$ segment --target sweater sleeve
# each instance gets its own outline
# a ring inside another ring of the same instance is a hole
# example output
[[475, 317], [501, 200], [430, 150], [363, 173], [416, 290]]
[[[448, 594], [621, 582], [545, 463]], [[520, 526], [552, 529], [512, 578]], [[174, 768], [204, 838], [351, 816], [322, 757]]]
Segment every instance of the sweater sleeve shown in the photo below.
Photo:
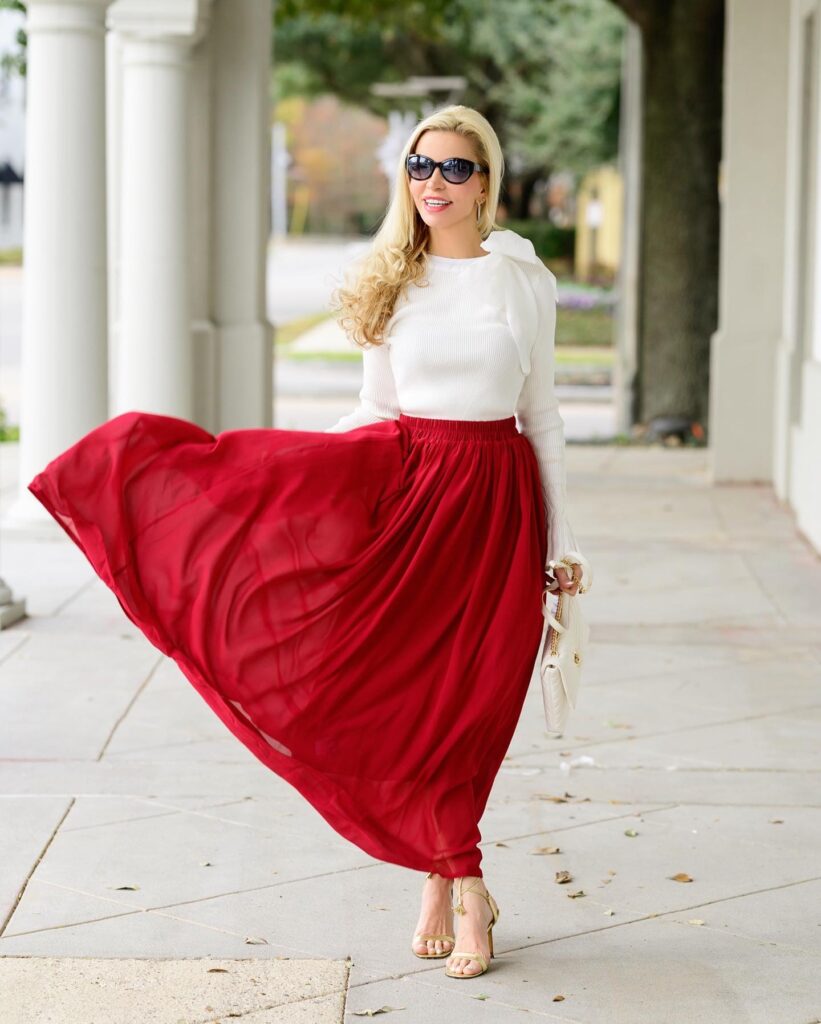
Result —
[[363, 380], [359, 395], [359, 402], [353, 411], [341, 418], [323, 432], [344, 432], [360, 426], [388, 419], [397, 419], [400, 411], [393, 374], [390, 361], [388, 344], [384, 342], [379, 345], [373, 345], [363, 348], [362, 358]]
[[537, 288], [538, 322], [537, 332], [531, 355], [531, 369], [525, 379], [516, 408], [522, 432], [530, 440], [538, 461], [546, 512], [547, 560], [563, 558], [570, 550], [580, 550], [566, 513], [565, 431], [555, 392], [555, 340], [557, 295], [554, 275], [549, 274], [549, 280], [545, 280], [540, 271]]

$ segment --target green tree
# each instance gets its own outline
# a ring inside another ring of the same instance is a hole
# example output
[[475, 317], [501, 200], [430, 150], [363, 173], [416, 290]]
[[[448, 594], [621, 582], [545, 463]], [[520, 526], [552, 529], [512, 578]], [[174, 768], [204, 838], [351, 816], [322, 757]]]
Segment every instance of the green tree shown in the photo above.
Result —
[[[13, 74], [25, 76], [26, 72], [26, 53], [27, 35], [25, 29], [19, 29], [15, 36], [19, 48], [17, 52], [0, 54], [0, 73], [7, 77]], [[0, 11], [6, 10], [17, 11], [25, 14], [27, 9], [25, 3], [20, 0], [0, 0]]]
[[461, 75], [467, 80], [459, 101], [481, 110], [498, 131], [508, 162], [507, 189], [518, 179], [520, 208], [512, 211], [515, 217], [526, 215], [528, 195], [535, 181], [557, 167], [581, 173], [616, 154], [617, 140], [621, 39], [625, 19], [604, 0], [508, 0], [504, 5], [488, 0], [417, 0], [409, 5], [376, 3], [369, 0], [329, 3], [318, 0], [285, 0], [275, 11], [275, 52], [279, 95], [298, 89], [313, 95], [328, 91], [383, 116], [398, 105], [417, 110], [417, 100], [389, 100], [370, 92], [375, 81], [404, 81], [408, 76]]

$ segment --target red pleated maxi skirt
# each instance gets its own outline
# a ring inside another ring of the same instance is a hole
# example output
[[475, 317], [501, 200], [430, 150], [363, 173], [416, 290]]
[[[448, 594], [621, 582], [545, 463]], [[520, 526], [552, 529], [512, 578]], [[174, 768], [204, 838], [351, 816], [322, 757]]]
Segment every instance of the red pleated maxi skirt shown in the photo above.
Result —
[[480, 422], [401, 416], [341, 433], [276, 429], [234, 429], [214, 435], [184, 419], [133, 410], [109, 419], [50, 462], [27, 486], [71, 537], [147, 639], [175, 663], [225, 725], [260, 761], [299, 790], [334, 829], [376, 859], [451, 877], [482, 874], [479, 820], [521, 713], [542, 635], [541, 593], [547, 552], [544, 504], [535, 452], [513, 418]]

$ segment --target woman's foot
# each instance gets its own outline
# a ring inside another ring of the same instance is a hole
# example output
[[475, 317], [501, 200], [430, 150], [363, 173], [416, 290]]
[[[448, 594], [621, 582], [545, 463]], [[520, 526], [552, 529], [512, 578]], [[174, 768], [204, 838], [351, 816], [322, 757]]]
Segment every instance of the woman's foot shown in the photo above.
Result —
[[[488, 901], [482, 894], [489, 892], [482, 879], [476, 876], [465, 876], [462, 884], [461, 903], [465, 912], [458, 915], [457, 951], [448, 960], [445, 966], [447, 971], [469, 976], [483, 972], [483, 965], [477, 960], [458, 956], [458, 950], [477, 952], [481, 953], [487, 963], [490, 953], [488, 927], [494, 916]], [[459, 890], [458, 880], [454, 880], [454, 892], [458, 894]]]
[[424, 935], [453, 936], [453, 914], [451, 904], [451, 890], [453, 879], [443, 877], [430, 872], [426, 878], [422, 896], [422, 905], [413, 940], [412, 947], [414, 953], [422, 957], [446, 956], [453, 949], [453, 941], [446, 938], [420, 938]]

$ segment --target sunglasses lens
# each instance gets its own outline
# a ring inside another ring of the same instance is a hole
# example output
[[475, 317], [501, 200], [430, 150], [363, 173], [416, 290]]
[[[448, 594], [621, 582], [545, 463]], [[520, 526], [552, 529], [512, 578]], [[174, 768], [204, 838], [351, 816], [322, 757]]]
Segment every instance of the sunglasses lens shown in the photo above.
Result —
[[470, 162], [464, 159], [458, 158], [453, 158], [445, 162], [442, 169], [444, 178], [452, 183], [463, 183], [468, 180], [472, 173], [472, 166]]
[[417, 155], [410, 155], [407, 160], [407, 169], [410, 176], [415, 179], [420, 180], [424, 180], [431, 176], [432, 170], [432, 160], [428, 157]]

